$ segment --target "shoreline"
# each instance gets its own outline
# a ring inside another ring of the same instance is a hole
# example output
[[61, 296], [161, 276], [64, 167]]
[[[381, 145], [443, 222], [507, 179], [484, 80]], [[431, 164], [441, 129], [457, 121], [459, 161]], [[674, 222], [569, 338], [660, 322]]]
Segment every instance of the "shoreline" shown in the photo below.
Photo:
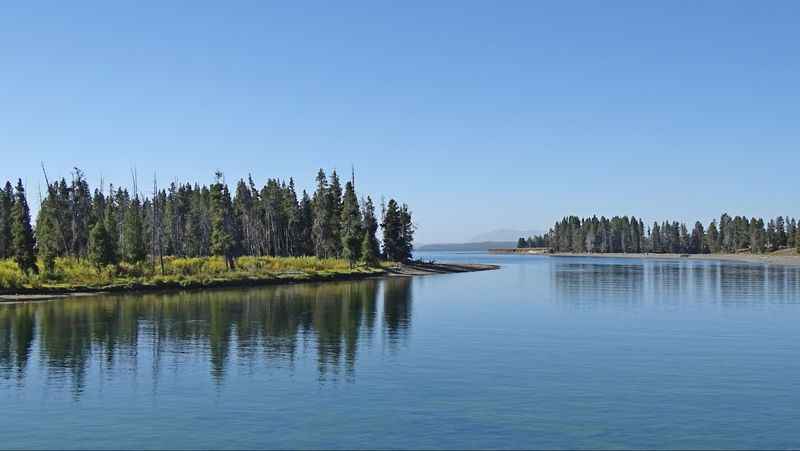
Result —
[[134, 282], [126, 284], [96, 287], [84, 286], [67, 287], [10, 289], [0, 289], [0, 304], [10, 303], [46, 301], [69, 298], [86, 297], [107, 294], [132, 293], [171, 292], [227, 288], [250, 288], [311, 283], [353, 281], [387, 277], [408, 277], [483, 271], [500, 269], [499, 265], [478, 264], [431, 263], [414, 263], [410, 264], [400, 264], [392, 267], [361, 270], [345, 273], [312, 274], [302, 273], [288, 273], [267, 277], [256, 277], [200, 280], [181, 283], [176, 281]]
[[395, 277], [407, 277], [446, 274], [452, 274], [470, 272], [476, 272], [500, 269], [500, 265], [489, 264], [467, 263], [450, 263], [444, 262], [442, 263], [423, 263], [403, 264], [397, 267], [391, 267], [386, 269], [386, 276]]
[[625, 258], [659, 260], [693, 260], [716, 261], [723, 261], [747, 263], [756, 263], [789, 266], [800, 266], [800, 255], [776, 255], [770, 254], [764, 255], [742, 254], [664, 254], [642, 253], [553, 253], [551, 254], [539, 254], [554, 257], [589, 257], [612, 258]]

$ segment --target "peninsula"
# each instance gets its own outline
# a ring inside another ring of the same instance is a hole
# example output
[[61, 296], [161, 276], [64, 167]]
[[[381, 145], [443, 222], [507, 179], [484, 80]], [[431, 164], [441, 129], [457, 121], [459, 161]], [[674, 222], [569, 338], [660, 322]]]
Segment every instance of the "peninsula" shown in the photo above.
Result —
[[379, 219], [370, 195], [360, 199], [355, 190], [355, 174], [343, 185], [335, 170], [329, 176], [320, 168], [313, 194], [296, 192], [294, 179], [270, 179], [259, 190], [251, 177], [238, 183], [231, 191], [219, 171], [210, 187], [191, 183], [175, 184], [160, 190], [155, 183], [150, 197], [142, 195], [134, 172], [132, 189], [100, 186], [92, 191], [82, 171], [75, 169], [70, 180], [47, 181], [46, 195], [41, 199], [36, 220], [32, 222], [26, 191], [21, 179], [15, 187], [8, 181], [0, 192], [0, 294], [19, 301], [20, 296], [58, 295], [84, 293], [256, 286], [304, 282], [363, 279], [367, 277], [417, 275], [496, 269], [491, 265], [448, 265], [412, 261], [414, 225], [409, 207], [392, 199], [382, 205]]

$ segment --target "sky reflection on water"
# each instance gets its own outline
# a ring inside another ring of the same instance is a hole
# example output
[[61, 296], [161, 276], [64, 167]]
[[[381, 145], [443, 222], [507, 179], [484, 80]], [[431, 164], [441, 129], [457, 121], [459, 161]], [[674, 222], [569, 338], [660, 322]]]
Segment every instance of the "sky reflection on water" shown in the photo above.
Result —
[[800, 427], [795, 408], [800, 402], [800, 329], [800, 268], [710, 261], [560, 258], [450, 254], [425, 256], [439, 260], [488, 262], [504, 265], [500, 271], [254, 289], [100, 297], [31, 304], [0, 305], [0, 401], [14, 416], [0, 426], [1, 448], [482, 448], [502, 446], [516, 448], [787, 448], [800, 444]]

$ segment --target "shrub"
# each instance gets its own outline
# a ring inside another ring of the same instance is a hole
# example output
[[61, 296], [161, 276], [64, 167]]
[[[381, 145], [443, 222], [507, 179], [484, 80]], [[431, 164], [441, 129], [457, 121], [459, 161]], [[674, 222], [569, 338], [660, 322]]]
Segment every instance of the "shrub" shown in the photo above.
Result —
[[5, 289], [10, 289], [21, 288], [25, 282], [25, 277], [14, 262], [10, 260], [0, 260], [0, 288]]

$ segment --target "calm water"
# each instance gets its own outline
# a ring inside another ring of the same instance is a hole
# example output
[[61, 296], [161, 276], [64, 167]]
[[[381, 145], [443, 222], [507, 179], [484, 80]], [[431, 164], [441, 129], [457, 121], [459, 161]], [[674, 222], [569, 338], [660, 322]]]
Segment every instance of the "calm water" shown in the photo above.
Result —
[[0, 399], [4, 414], [0, 426], [0, 448], [293, 448], [476, 448], [485, 447], [610, 448], [651, 447], [798, 448], [800, 438], [800, 268], [712, 262], [498, 256], [453, 254], [439, 259], [496, 262], [505, 266], [500, 271], [362, 282], [157, 295], [119, 296], [34, 304], [0, 305]]

